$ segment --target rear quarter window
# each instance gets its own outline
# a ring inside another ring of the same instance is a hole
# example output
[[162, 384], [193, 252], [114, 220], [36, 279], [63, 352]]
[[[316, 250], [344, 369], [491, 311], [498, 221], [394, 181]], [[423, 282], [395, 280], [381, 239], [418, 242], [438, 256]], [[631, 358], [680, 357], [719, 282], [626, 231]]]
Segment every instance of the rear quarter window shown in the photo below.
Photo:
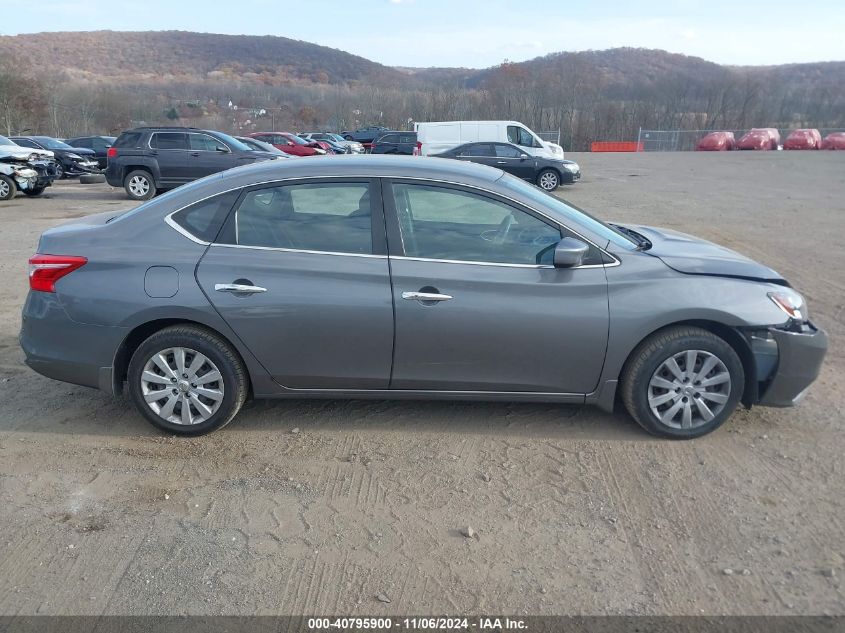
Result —
[[172, 220], [183, 229], [195, 237], [205, 242], [214, 242], [235, 202], [240, 191], [231, 191], [203, 200], [181, 210], [172, 215]]
[[121, 135], [114, 143], [114, 147], [135, 147], [140, 144], [141, 134], [140, 132], [128, 132]]

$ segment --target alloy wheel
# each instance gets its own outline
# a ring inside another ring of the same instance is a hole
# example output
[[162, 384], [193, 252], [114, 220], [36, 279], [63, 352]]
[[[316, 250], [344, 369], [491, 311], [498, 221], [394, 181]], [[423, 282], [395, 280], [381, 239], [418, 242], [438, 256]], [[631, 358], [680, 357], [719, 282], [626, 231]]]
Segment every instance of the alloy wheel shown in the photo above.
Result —
[[0, 180], [0, 199], [5, 199], [10, 193], [10, 187], [8, 183], [4, 180]]
[[540, 185], [544, 190], [551, 191], [555, 189], [558, 185], [558, 179], [557, 175], [552, 172], [547, 172], [542, 174], [540, 178]]
[[685, 350], [674, 355], [662, 362], [653, 373], [648, 385], [648, 403], [652, 412], [663, 425], [678, 429], [692, 429], [706, 424], [720, 413], [729, 399], [731, 388], [731, 376], [724, 362], [711, 352], [700, 350]]
[[224, 396], [224, 385], [222, 375], [216, 365], [206, 356], [192, 349], [181, 347], [174, 347], [162, 350], [147, 360], [141, 375], [141, 392], [146, 403], [157, 416], [171, 423], [183, 425], [195, 425], [206, 421], [214, 415], [221, 406]]
[[128, 187], [133, 196], [139, 197], [143, 197], [147, 195], [150, 189], [150, 184], [147, 178], [139, 175], [135, 175], [129, 180]]

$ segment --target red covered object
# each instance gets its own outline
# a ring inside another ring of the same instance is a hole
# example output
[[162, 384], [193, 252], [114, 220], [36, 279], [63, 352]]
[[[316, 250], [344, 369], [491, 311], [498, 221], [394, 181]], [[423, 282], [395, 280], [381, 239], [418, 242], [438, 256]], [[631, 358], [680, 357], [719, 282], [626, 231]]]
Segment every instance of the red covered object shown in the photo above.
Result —
[[796, 129], [789, 134], [783, 145], [784, 150], [811, 150], [820, 148], [822, 141], [820, 133], [817, 129]]
[[717, 131], [708, 134], [698, 141], [696, 147], [696, 151], [727, 151], [735, 149], [735, 138], [733, 132]]
[[835, 132], [827, 135], [822, 142], [821, 149], [836, 150], [845, 150], [845, 132]]
[[737, 148], [741, 150], [776, 150], [780, 141], [780, 135], [777, 129], [771, 128], [753, 128], [741, 137], [737, 143]]

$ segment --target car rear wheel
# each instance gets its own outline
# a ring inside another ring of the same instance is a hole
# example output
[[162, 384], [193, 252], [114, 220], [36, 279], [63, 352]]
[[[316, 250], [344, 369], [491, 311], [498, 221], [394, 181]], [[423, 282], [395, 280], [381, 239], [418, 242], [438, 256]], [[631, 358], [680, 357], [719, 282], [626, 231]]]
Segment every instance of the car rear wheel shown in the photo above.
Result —
[[233, 419], [245, 401], [247, 393], [247, 375], [241, 359], [229, 344], [210, 331], [196, 326], [178, 325], [163, 329], [146, 339], [134, 353], [129, 365], [127, 376], [130, 395], [138, 411], [157, 428], [176, 434], [193, 436], [205, 434], [223, 427]]
[[17, 190], [17, 186], [13, 179], [7, 176], [0, 174], [0, 200], [9, 200], [15, 197]]
[[128, 196], [135, 200], [146, 200], [152, 198], [156, 192], [156, 188], [151, 175], [147, 170], [134, 170], [126, 175], [124, 179], [124, 188]]
[[680, 326], [661, 330], [642, 342], [631, 355], [623, 371], [621, 396], [628, 412], [645, 429], [655, 435], [678, 439], [690, 439], [704, 435], [716, 429], [728, 419], [738, 405], [744, 387], [745, 379], [742, 362], [729, 343], [710, 332], [701, 328]]
[[559, 173], [552, 169], [547, 169], [542, 171], [538, 174], [537, 181], [538, 186], [547, 191], [553, 191], [558, 188], [560, 181]]

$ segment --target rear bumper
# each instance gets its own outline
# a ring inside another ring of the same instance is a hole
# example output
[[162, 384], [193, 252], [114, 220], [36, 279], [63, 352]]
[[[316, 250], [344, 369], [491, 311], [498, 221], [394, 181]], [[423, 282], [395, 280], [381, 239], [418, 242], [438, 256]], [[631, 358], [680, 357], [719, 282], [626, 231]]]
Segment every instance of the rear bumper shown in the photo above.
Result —
[[52, 379], [79, 385], [97, 388], [112, 394], [112, 369], [115, 351], [128, 333], [128, 328], [99, 326], [79, 323], [70, 319], [55, 294], [30, 291], [24, 306], [22, 316], [22, 325], [19, 340], [26, 357], [26, 364], [38, 373]]
[[800, 333], [776, 328], [768, 328], [777, 345], [778, 355], [777, 365], [770, 382], [761, 395], [759, 404], [765, 406], [786, 407], [798, 404], [811, 384], [818, 377], [828, 344], [828, 338], [826, 333], [810, 324], [806, 324]]

